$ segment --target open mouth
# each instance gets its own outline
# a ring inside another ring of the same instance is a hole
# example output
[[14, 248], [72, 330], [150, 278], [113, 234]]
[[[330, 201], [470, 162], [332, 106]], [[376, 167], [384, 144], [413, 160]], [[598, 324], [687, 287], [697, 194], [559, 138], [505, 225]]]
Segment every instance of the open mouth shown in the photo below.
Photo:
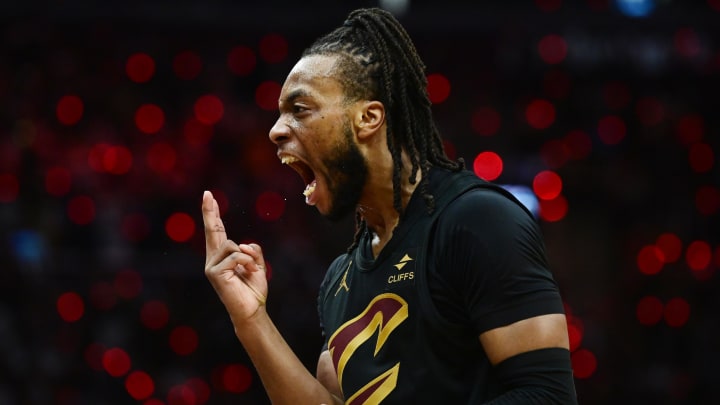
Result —
[[283, 155], [281, 158], [281, 162], [288, 165], [296, 171], [301, 177], [306, 186], [306, 187], [303, 193], [306, 198], [306, 202], [309, 202], [309, 200], [315, 190], [317, 183], [314, 172], [307, 164], [296, 157], [288, 155]]

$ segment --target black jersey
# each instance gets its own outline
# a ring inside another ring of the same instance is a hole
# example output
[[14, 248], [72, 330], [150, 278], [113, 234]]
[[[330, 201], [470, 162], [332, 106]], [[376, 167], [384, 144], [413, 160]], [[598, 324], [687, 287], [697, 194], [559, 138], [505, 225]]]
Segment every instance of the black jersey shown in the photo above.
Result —
[[504, 189], [481, 180], [469, 171], [456, 173], [434, 168], [430, 174], [430, 189], [437, 205], [430, 215], [418, 188], [412, 197], [391, 239], [375, 259], [371, 250], [371, 234], [364, 234], [357, 249], [337, 258], [331, 265], [321, 286], [318, 305], [323, 331], [347, 404], [465, 403], [488, 400], [501, 392], [492, 375], [491, 366], [479, 342], [479, 333], [537, 315], [564, 312], [555, 282], [547, 268], [542, 240], [536, 222], [523, 206]]

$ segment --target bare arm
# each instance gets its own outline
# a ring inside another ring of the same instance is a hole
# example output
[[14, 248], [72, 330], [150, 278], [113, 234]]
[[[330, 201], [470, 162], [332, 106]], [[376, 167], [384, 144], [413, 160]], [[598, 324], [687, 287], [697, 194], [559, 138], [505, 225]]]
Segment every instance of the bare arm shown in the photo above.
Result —
[[335, 404], [344, 404], [343, 397], [341, 388], [339, 384], [337, 374], [329, 351], [326, 350], [321, 353], [318, 363], [317, 370], [317, 378], [330, 392], [334, 397], [335, 401]]
[[273, 404], [296, 404], [300, 403], [317, 404], [343, 404], [324, 384], [332, 384], [333, 378], [337, 387], [337, 379], [333, 365], [327, 352], [320, 356], [318, 364], [318, 375], [317, 379], [307, 370], [290, 348], [262, 307], [254, 317], [240, 327], [236, 326], [236, 334], [250, 357]]
[[481, 334], [479, 338], [491, 363], [495, 365], [513, 356], [534, 350], [549, 348], [560, 348], [569, 349], [569, 341], [565, 314], [548, 314], [522, 320], [506, 326], [490, 330]]
[[565, 316], [561, 314], [548, 314], [525, 319], [509, 325], [491, 330], [480, 335], [480, 340], [491, 362], [495, 368], [495, 373], [504, 393], [485, 404], [489, 405], [506, 405], [519, 403], [577, 405], [577, 399], [573, 380]]
[[[273, 404], [295, 404], [299, 403], [320, 404], [334, 404], [336, 399], [327, 388], [307, 370], [288, 345], [275, 326], [266, 311], [265, 304], [268, 289], [265, 271], [265, 264], [261, 249], [256, 245], [236, 244], [228, 239], [219, 212], [218, 205], [210, 192], [205, 192], [203, 196], [202, 208], [206, 239], [206, 256], [205, 273], [226, 308], [234, 327], [236, 334], [252, 361]], [[328, 373], [326, 361], [321, 355], [322, 369], [327, 371], [323, 373], [322, 380], [326, 383]], [[331, 361], [328, 366], [334, 371]]]

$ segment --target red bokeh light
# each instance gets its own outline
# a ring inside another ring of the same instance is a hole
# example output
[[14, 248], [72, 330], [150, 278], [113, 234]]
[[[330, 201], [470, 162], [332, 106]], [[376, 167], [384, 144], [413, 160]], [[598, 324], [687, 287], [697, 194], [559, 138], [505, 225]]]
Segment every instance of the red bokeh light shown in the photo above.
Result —
[[183, 128], [183, 134], [186, 141], [190, 146], [201, 147], [208, 144], [213, 135], [213, 128], [211, 125], [207, 125], [194, 118], [189, 118], [186, 122]]
[[77, 292], [69, 291], [61, 294], [57, 300], [56, 305], [57, 310], [61, 318], [66, 322], [75, 322], [81, 319], [85, 310], [85, 305], [83, 300]]
[[70, 171], [64, 167], [56, 166], [47, 170], [45, 176], [45, 188], [48, 194], [58, 197], [66, 195], [70, 192], [72, 181], [72, 177]]
[[702, 50], [701, 42], [695, 30], [691, 28], [682, 28], [677, 30], [674, 36], [674, 43], [675, 51], [680, 55], [687, 58], [695, 57], [701, 54]]
[[16, 176], [12, 174], [0, 174], [0, 202], [7, 203], [14, 202], [17, 198], [19, 194], [19, 183]]
[[197, 120], [203, 124], [208, 125], [213, 125], [219, 122], [224, 117], [224, 104], [217, 96], [210, 94], [201, 96], [197, 99], [194, 105], [194, 113]]
[[97, 343], [93, 343], [88, 345], [84, 351], [83, 355], [86, 362], [91, 369], [97, 371], [102, 371], [103, 369], [102, 359], [104, 354], [107, 349], [104, 345]]
[[540, 155], [547, 166], [553, 169], [558, 169], [567, 163], [570, 152], [565, 142], [555, 139], [551, 139], [543, 144], [540, 151]]
[[77, 95], [68, 95], [61, 97], [56, 106], [56, 115], [59, 122], [65, 125], [73, 125], [79, 122], [83, 115], [84, 109], [83, 101]]
[[281, 90], [281, 85], [274, 81], [265, 81], [260, 83], [256, 90], [255, 97], [256, 104], [262, 109], [268, 111], [274, 111], [278, 109], [278, 101]]
[[162, 109], [158, 106], [154, 104], [143, 104], [137, 110], [134, 119], [137, 127], [140, 131], [146, 134], [155, 134], [163, 127], [165, 120], [165, 115]]
[[147, 328], [153, 330], [159, 330], [166, 326], [169, 320], [169, 310], [167, 305], [165, 302], [158, 300], [152, 300], [143, 304], [140, 314], [141, 323]]
[[499, 131], [501, 124], [501, 116], [493, 107], [480, 107], [472, 114], [471, 121], [472, 129], [477, 133], [483, 136], [490, 136], [495, 134]]
[[603, 98], [605, 103], [610, 110], [620, 110], [626, 108], [630, 103], [632, 97], [627, 85], [621, 82], [615, 81], [607, 82], [602, 90]]
[[229, 392], [236, 393], [242, 393], [248, 390], [252, 383], [252, 375], [249, 369], [245, 366], [241, 364], [232, 364], [222, 368], [221, 381], [223, 389]]
[[571, 353], [578, 349], [582, 341], [583, 335], [583, 330], [574, 324], [570, 323], [567, 326], [568, 330], [569, 346]]
[[681, 257], [682, 253], [682, 243], [680, 239], [676, 234], [670, 233], [664, 233], [659, 235], [656, 241], [656, 246], [661, 250], [664, 263], [674, 263]]
[[123, 349], [117, 348], [110, 348], [103, 353], [102, 360], [103, 367], [107, 373], [114, 377], [120, 377], [128, 373], [131, 367], [131, 360], [127, 353]]
[[559, 196], [562, 190], [562, 180], [558, 174], [552, 171], [546, 170], [547, 171], [542, 171], [535, 176], [532, 184], [533, 190], [538, 197], [539, 198], [545, 200], [552, 200]]
[[473, 166], [474, 173], [479, 177], [488, 181], [494, 181], [502, 174], [503, 168], [503, 162], [501, 158], [497, 153], [490, 151], [486, 151], [478, 154], [474, 159]]
[[166, 222], [165, 227], [167, 235], [175, 242], [186, 242], [192, 237], [195, 232], [195, 223], [191, 216], [183, 212], [176, 212], [169, 217]]
[[572, 315], [568, 311], [567, 316], [568, 339], [570, 344], [570, 351], [573, 352], [579, 348], [585, 333], [585, 329], [580, 318]]
[[165, 405], [165, 403], [164, 402], [160, 400], [155, 398], [152, 398], [145, 401], [144, 401], [142, 405]]
[[104, 160], [105, 152], [112, 146], [106, 143], [98, 143], [91, 147], [88, 153], [88, 157], [87, 161], [89, 166], [93, 171], [98, 172], [105, 172], [104, 164]]
[[102, 157], [102, 167], [104, 171], [113, 174], [120, 175], [128, 173], [132, 169], [133, 159], [132, 154], [128, 148], [123, 146], [109, 146], [104, 149]]
[[171, 387], [168, 392], [167, 401], [167, 405], [198, 405], [197, 399], [195, 394], [193, 390], [189, 387], [184, 384], [180, 384]]
[[690, 269], [696, 271], [701, 271], [706, 269], [710, 265], [712, 258], [712, 251], [710, 245], [705, 241], [698, 240], [690, 243], [687, 248], [685, 256], [686, 262]]
[[686, 324], [689, 318], [691, 310], [689, 303], [683, 298], [676, 297], [669, 300], [665, 306], [664, 317], [667, 324], [672, 327], [680, 327]]
[[202, 60], [198, 54], [192, 51], [187, 50], [179, 53], [174, 57], [172, 64], [173, 70], [178, 78], [182, 80], [191, 80], [196, 78], [201, 73], [203, 65]]
[[556, 222], [562, 220], [567, 215], [568, 209], [568, 203], [566, 198], [562, 195], [558, 195], [557, 197], [551, 200], [539, 200], [539, 215], [541, 219], [547, 222]]
[[707, 2], [714, 11], [720, 12], [720, 0], [707, 0]]
[[288, 44], [286, 39], [282, 36], [278, 34], [269, 34], [260, 39], [259, 48], [260, 57], [267, 63], [278, 63], [283, 61], [287, 57], [288, 51]]
[[70, 220], [74, 223], [80, 225], [86, 225], [93, 221], [95, 217], [95, 203], [89, 196], [77, 196], [69, 200], [67, 207], [67, 213]]
[[551, 126], [555, 122], [556, 114], [554, 105], [549, 101], [541, 99], [537, 99], [530, 102], [526, 108], [525, 113], [526, 120], [530, 126], [536, 129], [545, 129]]
[[134, 400], [144, 400], [152, 396], [155, 390], [155, 384], [150, 375], [143, 371], [137, 370], [129, 373], [125, 380], [125, 386], [128, 393]]
[[177, 158], [177, 155], [173, 146], [165, 142], [159, 142], [152, 145], [149, 149], [147, 155], [147, 164], [152, 170], [158, 173], [169, 173], [175, 166]]
[[572, 130], [566, 134], [563, 140], [569, 151], [569, 156], [571, 159], [580, 160], [587, 158], [590, 154], [592, 149], [592, 141], [589, 135], [582, 131], [578, 130]]
[[256, 212], [259, 218], [266, 221], [273, 221], [279, 219], [285, 211], [285, 199], [278, 193], [271, 191], [266, 191], [259, 195], [256, 201]]
[[195, 395], [197, 404], [205, 404], [209, 400], [211, 392], [210, 388], [208, 384], [204, 379], [197, 377], [188, 380], [185, 385], [193, 391]]
[[94, 307], [101, 310], [110, 310], [117, 304], [117, 297], [115, 289], [111, 283], [102, 281], [93, 284], [90, 291], [90, 300]]
[[574, 377], [578, 379], [583, 379], [591, 377], [595, 373], [597, 366], [597, 360], [594, 354], [590, 351], [586, 349], [579, 349], [571, 354], [571, 359]]
[[660, 124], [664, 120], [666, 113], [664, 104], [655, 98], [651, 97], [643, 97], [636, 103], [636, 113], [640, 122], [646, 126], [652, 126]]
[[689, 160], [692, 170], [697, 173], [704, 173], [710, 171], [714, 165], [714, 153], [710, 145], [699, 142], [691, 145], [689, 151]]
[[709, 186], [701, 186], [697, 191], [695, 197], [695, 204], [699, 212], [703, 215], [708, 216], [716, 214], [720, 209], [720, 190], [716, 187], [707, 185]]
[[450, 83], [446, 76], [438, 73], [434, 73], [427, 76], [427, 89], [429, 98], [432, 104], [439, 104], [445, 101], [449, 97], [451, 89]]
[[197, 349], [199, 342], [198, 334], [194, 329], [188, 326], [178, 326], [171, 331], [169, 338], [169, 345], [176, 354], [183, 356], [190, 355]]
[[676, 125], [676, 135], [681, 144], [688, 145], [701, 141], [705, 132], [705, 126], [703, 117], [698, 114], [688, 114], [679, 119]]
[[665, 262], [663, 251], [655, 245], [647, 245], [639, 250], [636, 260], [639, 270], [644, 274], [651, 275], [659, 273]]
[[607, 145], [616, 145], [622, 141], [626, 134], [626, 126], [624, 121], [618, 116], [612, 115], [604, 117], [599, 121], [597, 129], [600, 140]]
[[126, 64], [126, 73], [132, 82], [141, 83], [148, 82], [153, 76], [155, 72], [155, 60], [146, 53], [136, 53], [128, 57]]
[[147, 216], [141, 213], [132, 213], [127, 215], [122, 219], [121, 228], [121, 233], [128, 241], [135, 242], [141, 241], [148, 237], [150, 233], [150, 222]]
[[257, 62], [255, 54], [248, 46], [237, 46], [232, 48], [227, 57], [227, 64], [230, 71], [236, 75], [241, 76], [246, 76], [253, 72], [256, 66]]
[[548, 64], [559, 64], [567, 57], [567, 44], [562, 36], [554, 34], [550, 34], [543, 37], [538, 44], [538, 52], [543, 61]]
[[655, 296], [644, 296], [638, 303], [636, 307], [636, 316], [641, 325], [651, 326], [656, 324], [663, 318], [664, 306], [661, 300]]
[[133, 299], [139, 295], [143, 288], [143, 283], [141, 275], [137, 271], [128, 269], [127, 270], [123, 270], [117, 273], [114, 280], [114, 286], [116, 294], [120, 297], [126, 299]]

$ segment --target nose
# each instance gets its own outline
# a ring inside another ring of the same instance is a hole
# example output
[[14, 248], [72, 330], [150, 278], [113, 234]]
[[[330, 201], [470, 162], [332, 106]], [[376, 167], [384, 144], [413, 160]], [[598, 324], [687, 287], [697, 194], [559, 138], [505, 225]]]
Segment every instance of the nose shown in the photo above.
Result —
[[277, 120], [269, 132], [269, 137], [272, 142], [278, 145], [288, 140], [290, 136], [289, 127], [284, 121], [282, 114]]

